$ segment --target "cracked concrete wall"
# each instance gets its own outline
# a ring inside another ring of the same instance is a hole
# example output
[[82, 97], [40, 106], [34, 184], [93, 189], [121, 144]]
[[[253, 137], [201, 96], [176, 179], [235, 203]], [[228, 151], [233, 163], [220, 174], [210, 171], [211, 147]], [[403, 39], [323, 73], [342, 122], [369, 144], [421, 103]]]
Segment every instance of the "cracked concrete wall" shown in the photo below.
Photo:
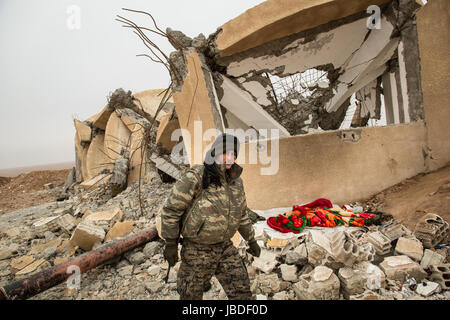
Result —
[[418, 41], [420, 51], [421, 67], [421, 76], [424, 106], [424, 115], [427, 128], [427, 138], [429, 150], [424, 153], [427, 155], [427, 170], [434, 170], [444, 166], [450, 162], [450, 96], [448, 90], [450, 86], [450, 38], [448, 32], [450, 29], [450, 2], [447, 0], [431, 0], [417, 14], [417, 19]]
[[[315, 134], [293, 136], [279, 139], [279, 171], [273, 175], [261, 175], [261, 168], [267, 168], [268, 164], [251, 164], [241, 163], [244, 169], [242, 175], [245, 186], [248, 206], [253, 209], [262, 210], [279, 207], [287, 207], [297, 204], [307, 203], [316, 199], [325, 197], [340, 205], [366, 198], [404, 180], [424, 171], [425, 161], [422, 152], [426, 144], [426, 130], [424, 122], [420, 121], [415, 123], [381, 127], [368, 127], [351, 130], [328, 131]], [[242, 144], [242, 153], [249, 154], [250, 150], [257, 148], [254, 142]], [[266, 148], [271, 149], [270, 139]]]

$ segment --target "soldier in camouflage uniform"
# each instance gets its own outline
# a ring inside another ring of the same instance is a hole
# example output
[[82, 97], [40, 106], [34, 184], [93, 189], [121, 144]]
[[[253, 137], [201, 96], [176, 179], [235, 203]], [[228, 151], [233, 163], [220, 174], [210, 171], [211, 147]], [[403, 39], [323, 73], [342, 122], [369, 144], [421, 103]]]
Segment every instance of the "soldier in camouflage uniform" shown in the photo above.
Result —
[[171, 194], [162, 210], [161, 219], [161, 233], [166, 242], [164, 255], [171, 267], [178, 260], [177, 241], [181, 233], [183, 240], [181, 254], [181, 264], [178, 272], [177, 285], [177, 290], [182, 300], [195, 300], [202, 299], [205, 288], [209, 283], [211, 278], [214, 274], [221, 284], [229, 299], [252, 299], [247, 270], [237, 250], [230, 240], [237, 230], [250, 246], [249, 253], [259, 257], [260, 249], [254, 238], [254, 229], [248, 215], [246, 199], [242, 180], [240, 176], [242, 168], [234, 162], [237, 157], [239, 148], [238, 138], [224, 133], [216, 139], [211, 148], [207, 153], [204, 164], [192, 166], [180, 180], [176, 182]]

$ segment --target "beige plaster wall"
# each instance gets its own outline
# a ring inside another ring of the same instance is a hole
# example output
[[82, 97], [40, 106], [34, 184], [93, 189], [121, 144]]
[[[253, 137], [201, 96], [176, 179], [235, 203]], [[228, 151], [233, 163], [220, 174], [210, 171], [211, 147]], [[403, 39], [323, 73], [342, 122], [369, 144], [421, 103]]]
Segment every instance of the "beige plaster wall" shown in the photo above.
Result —
[[428, 170], [434, 170], [440, 168], [450, 162], [450, 96], [449, 92], [450, 84], [450, 1], [446, 0], [430, 0], [417, 14], [417, 25], [421, 63], [422, 85], [424, 104], [425, 120], [427, 125], [428, 139], [428, 146], [431, 150], [431, 158], [428, 162]]
[[[370, 196], [405, 179], [424, 171], [424, 159], [422, 153], [426, 138], [426, 131], [423, 121], [415, 124], [380, 127], [361, 128], [360, 138], [357, 142], [343, 141], [339, 136], [339, 131], [332, 131], [316, 134], [288, 137], [279, 139], [279, 169], [276, 175], [261, 175], [260, 169], [269, 165], [239, 163], [244, 169], [242, 175], [249, 208], [254, 209], [267, 209], [277, 207], [287, 207], [312, 201], [318, 198], [326, 198], [338, 204], [343, 204]], [[254, 143], [242, 144], [238, 164], [244, 157], [243, 150], [248, 160], [249, 148], [255, 148]], [[270, 140], [266, 148], [271, 151]]]

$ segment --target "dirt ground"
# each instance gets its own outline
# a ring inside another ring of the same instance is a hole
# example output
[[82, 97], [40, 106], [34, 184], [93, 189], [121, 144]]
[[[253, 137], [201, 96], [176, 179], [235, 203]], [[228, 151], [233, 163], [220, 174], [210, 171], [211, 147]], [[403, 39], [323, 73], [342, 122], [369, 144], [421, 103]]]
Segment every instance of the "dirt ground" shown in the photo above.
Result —
[[[0, 177], [0, 214], [2, 214], [20, 209], [38, 205], [51, 201], [55, 201], [61, 191], [61, 184], [63, 184], [70, 170], [66, 169], [67, 170], [57, 170], [35, 171], [28, 173], [21, 174], [15, 177]], [[43, 185], [48, 183], [53, 183], [55, 188], [46, 190]]]
[[450, 223], [450, 165], [436, 171], [425, 174], [420, 174], [387, 189], [372, 197], [365, 202], [371, 209], [383, 212], [389, 214], [413, 231], [418, 219], [428, 213], [434, 213], [439, 215], [446, 221]]

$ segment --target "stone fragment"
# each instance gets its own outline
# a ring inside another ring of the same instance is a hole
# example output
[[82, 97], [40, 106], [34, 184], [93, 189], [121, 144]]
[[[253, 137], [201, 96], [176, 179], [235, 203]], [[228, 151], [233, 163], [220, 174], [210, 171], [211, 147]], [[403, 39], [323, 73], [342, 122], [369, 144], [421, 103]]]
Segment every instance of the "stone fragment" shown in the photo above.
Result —
[[384, 234], [384, 235], [392, 241], [396, 240], [405, 235], [409, 233], [411, 233], [406, 227], [399, 223], [393, 223], [379, 230]]
[[439, 284], [435, 282], [428, 281], [424, 281], [424, 282], [418, 284], [417, 288], [416, 289], [416, 293], [420, 294], [422, 296], [427, 297], [432, 295], [441, 291], [441, 288]]
[[54, 184], [52, 183], [46, 183], [48, 184], [44, 184], [43, 187], [46, 189], [53, 189], [54, 188]]
[[445, 221], [439, 216], [432, 213], [430, 213], [425, 216], [417, 223], [415, 227], [414, 234], [416, 238], [422, 241], [424, 247], [429, 249], [434, 247], [446, 238], [447, 234], [449, 230], [449, 224]]
[[53, 264], [54, 265], [56, 265], [67, 262], [70, 258], [71, 257], [58, 257], [54, 259]]
[[86, 221], [90, 221], [95, 223], [98, 222], [104, 222], [102, 221], [108, 222], [113, 221], [117, 221], [121, 219], [123, 215], [122, 211], [120, 208], [116, 207], [116, 208], [95, 212], [88, 215], [84, 220]]
[[106, 235], [105, 240], [117, 238], [124, 237], [132, 232], [135, 222], [133, 221], [125, 221], [121, 222], [119, 221], [114, 224], [114, 225], [108, 232]]
[[298, 277], [296, 273], [297, 272], [297, 268], [295, 265], [291, 265], [283, 264], [279, 266], [281, 267], [280, 268], [283, 280], [292, 282], [296, 282], [298, 281]]
[[310, 273], [303, 275], [299, 278], [299, 282], [295, 283], [293, 286], [294, 291], [298, 300], [338, 300], [339, 298], [340, 283], [338, 278], [333, 272], [333, 270], [323, 266], [318, 266]]
[[45, 243], [32, 246], [29, 252], [29, 255], [42, 255], [44, 251], [50, 248], [56, 247], [55, 251], [56, 253], [57, 248], [61, 243], [62, 239], [60, 238], [56, 238], [52, 240]]
[[146, 282], [145, 283], [145, 287], [149, 292], [153, 294], [158, 292], [163, 288], [163, 284], [159, 281], [148, 281]]
[[273, 253], [267, 250], [262, 249], [261, 252], [260, 257], [255, 257], [252, 266], [261, 271], [265, 273], [270, 273], [274, 269], [278, 262], [276, 259], [276, 254]]
[[105, 236], [105, 232], [102, 227], [95, 226], [92, 222], [88, 221], [81, 221], [78, 225], [74, 232], [73, 232], [72, 236], [70, 240], [72, 245], [77, 246], [81, 248], [86, 251], [91, 250], [94, 244], [99, 241], [103, 241]]
[[423, 269], [419, 264], [415, 262], [409, 257], [405, 255], [400, 256], [392, 256], [384, 258], [384, 261], [380, 264], [380, 268], [382, 269], [385, 274], [387, 279], [393, 280], [397, 280], [403, 282], [409, 277], [414, 277], [418, 281], [420, 281], [427, 276], [426, 272]]
[[126, 253], [125, 256], [129, 262], [135, 265], [139, 265], [145, 261], [145, 255], [141, 252], [139, 251], [135, 253]]
[[21, 270], [16, 273], [16, 276], [24, 275], [32, 272], [36, 270], [39, 266], [45, 262], [47, 262], [43, 259], [39, 259], [30, 264]]
[[377, 254], [381, 256], [385, 255], [389, 253], [391, 249], [391, 240], [379, 231], [378, 231], [368, 234], [367, 240], [373, 245], [375, 250]]
[[306, 247], [304, 243], [297, 247], [293, 250], [288, 251], [285, 256], [285, 261], [287, 264], [304, 265], [308, 262], [308, 255]]
[[353, 268], [346, 267], [339, 269], [338, 276], [341, 282], [341, 286], [344, 297], [349, 300], [349, 296], [361, 294], [368, 289], [373, 290], [377, 290], [385, 286], [385, 276], [383, 272], [376, 266], [366, 261], [354, 265]]
[[64, 214], [64, 215], [60, 217], [57, 219], [57, 223], [60, 228], [68, 233], [72, 231], [74, 229], [76, 225], [76, 221], [74, 217], [70, 214]]
[[423, 256], [423, 247], [421, 242], [417, 240], [404, 238], [405, 237], [400, 237], [397, 242], [397, 244], [395, 248], [395, 253], [399, 255], [406, 255], [416, 261], [421, 261], [421, 260]]
[[354, 239], [347, 233], [343, 231], [338, 231], [333, 233], [332, 238], [331, 236], [330, 246], [333, 256], [336, 261], [341, 262], [345, 265], [351, 267], [356, 261], [359, 257], [360, 253], [359, 247]]
[[12, 245], [14, 246], [6, 247], [0, 247], [0, 261], [3, 260], [11, 258], [16, 252], [17, 254], [18, 245]]
[[163, 246], [160, 242], [156, 241], [152, 241], [148, 243], [144, 246], [143, 253], [147, 258], [150, 258], [154, 256], [155, 254], [160, 253], [163, 247]]
[[61, 215], [55, 215], [57, 216], [53, 216], [41, 219], [34, 223], [33, 222], [33, 227], [35, 227], [38, 232], [42, 232], [43, 233], [46, 231], [56, 231], [59, 227], [57, 220], [60, 216]]
[[430, 279], [431, 279], [435, 282], [439, 283], [442, 289], [445, 290], [450, 290], [450, 264], [441, 264], [439, 265], [433, 265], [429, 268], [432, 274], [431, 273]]
[[273, 295], [273, 300], [289, 300], [289, 296], [287, 292], [285, 291], [280, 291], [282, 292], [278, 292]]
[[35, 261], [34, 257], [30, 256], [22, 256], [11, 260], [11, 264], [10, 265], [14, 273], [15, 272], [20, 271]]
[[128, 266], [121, 267], [121, 268], [117, 270], [119, 274], [119, 275], [123, 277], [132, 275], [133, 271], [133, 265], [126, 265]]
[[278, 274], [271, 273], [273, 274], [263, 274], [257, 275], [254, 281], [254, 284], [258, 292], [256, 293], [261, 293], [267, 295], [281, 291], [280, 290], [280, 281], [277, 275]]

